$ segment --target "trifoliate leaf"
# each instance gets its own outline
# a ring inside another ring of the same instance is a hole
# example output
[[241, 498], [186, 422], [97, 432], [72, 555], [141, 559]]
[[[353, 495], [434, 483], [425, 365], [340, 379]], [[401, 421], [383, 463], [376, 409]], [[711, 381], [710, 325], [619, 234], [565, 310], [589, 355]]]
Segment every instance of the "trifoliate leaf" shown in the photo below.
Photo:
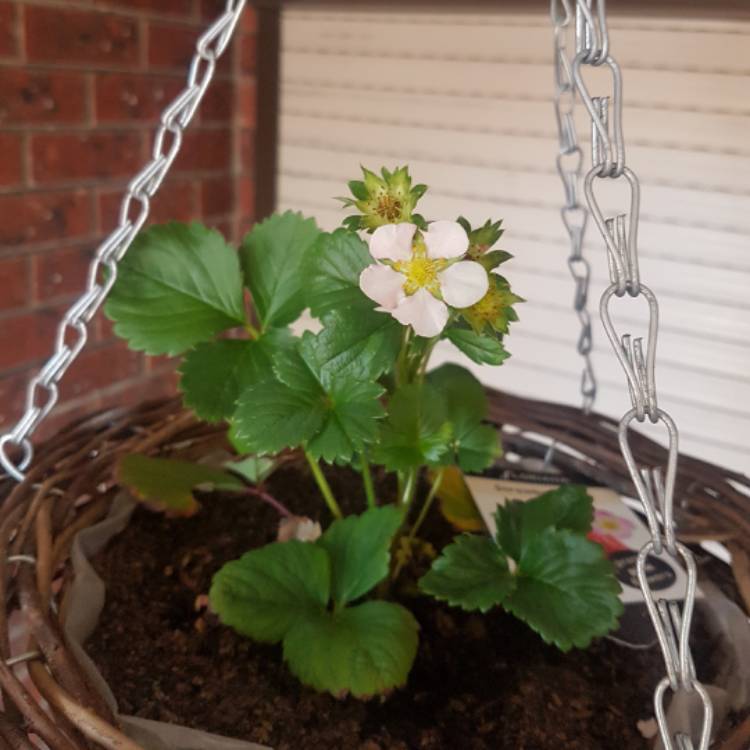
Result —
[[304, 269], [306, 280], [304, 288], [306, 303], [314, 317], [320, 317], [333, 311], [349, 314], [358, 309], [374, 310], [375, 305], [359, 288], [359, 277], [364, 268], [373, 263], [366, 244], [354, 231], [339, 229], [331, 233], [322, 233], [307, 255]]
[[391, 397], [388, 407], [388, 418], [382, 425], [379, 442], [374, 451], [374, 460], [383, 464], [391, 471], [400, 471], [425, 465], [437, 465], [445, 462], [451, 451], [451, 429], [440, 394], [430, 384], [413, 384], [401, 387]]
[[505, 608], [524, 621], [548, 643], [553, 643], [565, 652], [573, 647], [586, 648], [594, 637], [603, 636], [615, 627], [624, 608], [619, 597], [620, 589], [612, 564], [606, 559], [601, 546], [572, 531], [549, 528], [534, 537], [524, 549], [516, 578], [516, 588], [504, 603]]
[[139, 454], [131, 454], [123, 457], [118, 466], [117, 479], [119, 483], [128, 487], [137, 499], [182, 515], [191, 515], [197, 511], [199, 506], [192, 493], [198, 487], [208, 487], [216, 489], [241, 490], [244, 486], [241, 479], [223, 470], [179, 460], [160, 458], [154, 458]]
[[368, 698], [404, 685], [415, 657], [418, 643], [418, 624], [410, 612], [398, 604], [382, 601], [371, 601], [333, 613], [323, 612], [299, 620], [290, 630], [284, 640], [284, 657], [293, 673], [305, 684], [319, 691], [327, 691], [338, 698], [350, 694], [357, 698]]
[[500, 456], [501, 452], [497, 430], [480, 422], [487, 414], [487, 399], [481, 383], [466, 369], [454, 364], [445, 364], [428, 374], [428, 381], [439, 393], [446, 412], [446, 416], [452, 427], [452, 446], [455, 461], [465, 472], [480, 472], [486, 469]]
[[489, 273], [490, 286], [485, 296], [473, 305], [460, 311], [465, 320], [477, 334], [487, 333], [491, 335], [493, 332], [503, 334], [508, 332], [510, 323], [518, 319], [511, 305], [525, 301], [513, 293], [507, 280], [498, 274]]
[[500, 365], [510, 356], [499, 339], [493, 335], [484, 335], [473, 330], [464, 328], [448, 328], [444, 335], [449, 340], [461, 351], [474, 361], [480, 364]]
[[506, 556], [493, 540], [486, 536], [462, 534], [444, 549], [427, 574], [420, 579], [419, 588], [426, 593], [468, 611], [478, 610], [484, 612], [504, 602], [516, 586], [516, 579], [509, 569]]
[[306, 255], [321, 233], [313, 219], [306, 219], [300, 214], [289, 211], [279, 215], [275, 215], [256, 225], [245, 238], [240, 252], [245, 283], [252, 293], [254, 305], [263, 328], [286, 326], [297, 319], [305, 307], [304, 296], [307, 280], [303, 269]]
[[484, 524], [462, 472], [457, 466], [448, 466], [443, 469], [443, 477], [437, 492], [441, 513], [453, 526], [462, 531], [478, 531], [484, 529]]
[[293, 540], [282, 543], [273, 543], [251, 551], [222, 567], [214, 576], [209, 595], [211, 607], [219, 616], [220, 620], [242, 634], [262, 642], [276, 643], [282, 640], [295, 625], [324, 614], [330, 597], [330, 560], [325, 550], [314, 544]]
[[127, 340], [131, 348], [153, 354], [177, 355], [199, 343], [209, 340], [222, 331], [246, 324], [239, 259], [234, 249], [227, 245], [219, 233], [197, 223], [189, 224], [171, 223], [153, 227], [138, 235], [129, 253], [121, 260], [116, 281], [106, 306], [106, 314], [114, 323], [115, 332]]
[[270, 331], [256, 340], [221, 340], [199, 344], [196, 348], [187, 353], [179, 369], [181, 376], [180, 387], [185, 405], [189, 407], [202, 419], [209, 422], [215, 422], [227, 419], [233, 414], [239, 395], [250, 386], [272, 378], [272, 355], [279, 347], [291, 347], [293, 339], [287, 330], [280, 329]]
[[593, 500], [582, 485], [564, 484], [533, 499], [525, 501], [516, 501], [512, 500], [501, 506], [496, 511], [497, 541], [514, 560], [519, 561], [526, 545], [545, 529], [550, 528], [565, 529], [584, 535], [590, 531], [593, 519]]
[[339, 311], [327, 313], [323, 319], [324, 329], [314, 336], [310, 335], [303, 340], [302, 346], [306, 359], [314, 361], [322, 378], [347, 376], [365, 380], [374, 380], [392, 369], [400, 347], [402, 328], [392, 317], [364, 308], [343, 308]]
[[341, 607], [367, 593], [388, 574], [391, 544], [394, 536], [403, 521], [403, 511], [395, 506], [390, 505], [371, 509], [358, 516], [350, 516], [333, 522], [317, 542], [328, 552], [332, 562], [332, 596], [337, 606]]
[[314, 336], [308, 332], [297, 349], [278, 352], [273, 367], [277, 380], [247, 389], [240, 398], [232, 422], [232, 439], [243, 452], [258, 453], [274, 453], [285, 447], [297, 447], [304, 443], [312, 456], [331, 462], [337, 461], [346, 462], [377, 437], [377, 421], [385, 414], [379, 400], [384, 391], [376, 382], [359, 380], [347, 375], [321, 375], [313, 358], [315, 353]]

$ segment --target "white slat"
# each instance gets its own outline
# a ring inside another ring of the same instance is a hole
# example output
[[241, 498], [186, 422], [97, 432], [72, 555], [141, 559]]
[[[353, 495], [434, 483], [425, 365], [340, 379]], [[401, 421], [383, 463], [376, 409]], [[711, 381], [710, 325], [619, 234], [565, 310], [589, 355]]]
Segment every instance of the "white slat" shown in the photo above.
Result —
[[[484, 381], [512, 392], [577, 404], [580, 361], [574, 349], [579, 327], [572, 309], [573, 285], [564, 262], [568, 251], [559, 213], [563, 192], [555, 170], [556, 134], [551, 98], [551, 32], [545, 15], [496, 13], [411, 11], [286, 10], [283, 23], [279, 207], [301, 209], [332, 230], [346, 214], [335, 201], [362, 163], [374, 168], [407, 163], [418, 180], [431, 186], [422, 203], [423, 213], [432, 218], [505, 219], [502, 245], [516, 256], [502, 269], [527, 302], [519, 307], [520, 319], [507, 343], [513, 357], [501, 368], [473, 368]], [[642, 279], [660, 296], [661, 316], [657, 377], [661, 405], [671, 410], [681, 427], [684, 450], [747, 472], [749, 463], [743, 446], [750, 427], [750, 203], [750, 23], [613, 16], [610, 41], [624, 70], [627, 158], [643, 181], [642, 218], [639, 230]], [[601, 384], [597, 409], [618, 417], [629, 404], [625, 381], [598, 320], [598, 297], [608, 281], [605, 250], [592, 223], [585, 247], [592, 264], [592, 309], [595, 327], [594, 363]], [[641, 301], [615, 300], [617, 324], [635, 335], [644, 333], [646, 310]], [[624, 186], [596, 185], [604, 209], [624, 206]], [[590, 141], [585, 112], [578, 107], [579, 137], [586, 153]], [[597, 72], [587, 80], [594, 95], [607, 93], [607, 79]], [[445, 345], [437, 358], [457, 356]]]

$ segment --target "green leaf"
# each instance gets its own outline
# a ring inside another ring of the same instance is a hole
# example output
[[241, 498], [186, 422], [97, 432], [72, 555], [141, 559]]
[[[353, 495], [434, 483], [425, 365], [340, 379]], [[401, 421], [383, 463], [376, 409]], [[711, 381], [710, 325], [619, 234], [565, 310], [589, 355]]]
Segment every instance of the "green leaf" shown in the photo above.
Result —
[[457, 441], [456, 461], [462, 470], [468, 473], [481, 473], [491, 466], [502, 454], [502, 450], [497, 429], [489, 425], [475, 425], [473, 428], [462, 434]]
[[157, 505], [184, 515], [190, 515], [196, 512], [199, 506], [193, 495], [193, 491], [196, 487], [207, 486], [218, 489], [240, 490], [245, 486], [239, 478], [223, 470], [179, 460], [160, 458], [154, 458], [139, 454], [131, 454], [123, 457], [118, 466], [117, 479], [119, 483], [128, 487], [139, 500]]
[[464, 368], [454, 364], [445, 364], [428, 374], [428, 382], [437, 389], [446, 411], [446, 415], [452, 427], [452, 445], [455, 456], [455, 461], [465, 472], [481, 472], [490, 466], [501, 453], [497, 429], [479, 423], [487, 415], [487, 401], [483, 386], [473, 375]]
[[504, 602], [516, 585], [516, 580], [509, 569], [506, 556], [493, 540], [486, 536], [464, 534], [459, 536], [449, 545], [443, 549], [441, 556], [434, 561], [430, 571], [419, 580], [419, 588], [426, 593], [468, 611], [478, 610], [484, 613], [493, 607]]
[[355, 232], [347, 229], [339, 229], [331, 233], [322, 233], [308, 255], [305, 265], [305, 289], [307, 305], [314, 317], [321, 317], [332, 311], [345, 312], [350, 313], [354, 308], [372, 310], [376, 307], [359, 288], [359, 277], [364, 268], [373, 263], [366, 244]]
[[227, 469], [239, 474], [252, 484], [258, 484], [266, 480], [277, 467], [277, 462], [272, 459], [252, 455], [236, 462], [230, 462], [224, 465]]
[[250, 289], [258, 316], [264, 329], [273, 326], [280, 327], [285, 326], [296, 320], [305, 307], [304, 296], [307, 280], [303, 268], [305, 256], [321, 234], [313, 219], [306, 219], [300, 214], [289, 211], [279, 215], [274, 215], [254, 227], [245, 238], [241, 250], [242, 268], [246, 285]]
[[438, 465], [449, 455], [451, 448], [451, 430], [440, 394], [429, 383], [413, 384], [399, 388], [391, 397], [388, 407], [388, 417], [382, 426], [379, 442], [374, 452], [374, 461], [384, 464], [389, 471], [399, 471], [421, 466], [425, 464]]
[[400, 347], [402, 328], [393, 318], [363, 307], [354, 310], [345, 308], [326, 314], [323, 319], [324, 329], [314, 336], [309, 334], [303, 341], [302, 349], [308, 361], [315, 362], [316, 369], [324, 379], [335, 375], [356, 377], [365, 380], [374, 380], [392, 369]]
[[536, 536], [525, 546], [518, 570], [516, 588], [504, 603], [505, 607], [539, 633], [546, 642], [554, 644], [565, 652], [573, 647], [586, 648], [593, 638], [605, 635], [615, 627], [623, 609], [619, 596], [620, 588], [611, 565], [599, 545], [572, 531], [548, 528]]
[[481, 264], [487, 271], [491, 271], [503, 263], [513, 258], [513, 255], [505, 251], [500, 250], [490, 251], [474, 259]]
[[274, 359], [274, 372], [278, 379], [246, 390], [240, 398], [232, 423], [232, 440], [246, 453], [273, 453], [285, 447], [295, 447], [306, 443], [311, 456], [329, 461], [351, 461], [352, 455], [377, 438], [377, 421], [385, 414], [379, 400], [383, 390], [376, 382], [359, 380], [349, 376], [321, 375], [313, 358], [315, 351], [315, 337], [308, 332], [297, 349], [279, 352]]
[[510, 356], [499, 339], [494, 337], [477, 333], [473, 330], [462, 328], [448, 328], [444, 335], [449, 340], [462, 352], [475, 362], [481, 364], [500, 365]]
[[291, 346], [293, 339], [287, 330], [272, 330], [255, 340], [224, 340], [202, 343], [186, 354], [179, 370], [181, 376], [180, 385], [185, 405], [191, 408], [202, 419], [209, 422], [215, 422], [227, 419], [233, 414], [239, 395], [250, 386], [272, 378], [272, 354], [279, 348]]
[[404, 685], [417, 651], [419, 626], [410, 612], [400, 605], [383, 601], [370, 601], [332, 614], [323, 612], [306, 617], [295, 624], [284, 639], [284, 656], [292, 672], [305, 684], [319, 691], [327, 691], [339, 698], [349, 694], [359, 698], [367, 698]]
[[262, 642], [276, 643], [283, 639], [294, 626], [324, 613], [330, 597], [330, 561], [326, 551], [314, 544], [296, 541], [273, 543], [251, 551], [222, 567], [213, 578], [209, 596], [211, 606], [223, 623], [232, 627], [238, 632]]
[[179, 354], [227, 329], [244, 325], [245, 318], [239, 260], [235, 251], [227, 245], [220, 234], [197, 223], [187, 224], [172, 223], [153, 227], [138, 235], [130, 251], [120, 263], [117, 279], [106, 306], [106, 314], [114, 323], [115, 332], [127, 340], [131, 348], [153, 354]]
[[474, 427], [486, 417], [488, 408], [486, 395], [483, 387], [479, 380], [461, 365], [449, 363], [432, 370], [427, 377], [428, 381], [438, 392], [445, 409], [447, 419], [451, 422], [456, 436], [463, 434]]
[[590, 531], [593, 519], [593, 500], [582, 485], [564, 484], [533, 499], [525, 501], [510, 501], [497, 509], [496, 514], [498, 544], [515, 560], [519, 561], [526, 545], [547, 528], [566, 529], [584, 535]]
[[395, 506], [390, 505], [371, 509], [358, 516], [349, 516], [344, 519], [334, 521], [316, 543], [326, 549], [332, 561], [332, 596], [337, 605], [341, 607], [367, 593], [388, 574], [390, 558], [390, 548], [393, 537], [403, 521], [403, 511]]

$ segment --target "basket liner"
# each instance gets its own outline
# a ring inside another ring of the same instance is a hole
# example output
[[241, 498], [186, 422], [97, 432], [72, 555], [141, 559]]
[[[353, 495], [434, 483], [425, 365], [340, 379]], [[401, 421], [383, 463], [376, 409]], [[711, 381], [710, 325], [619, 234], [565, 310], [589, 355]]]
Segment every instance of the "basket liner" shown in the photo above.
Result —
[[272, 750], [265, 746], [220, 736], [172, 724], [119, 714], [114, 695], [94, 663], [84, 650], [83, 645], [96, 628], [105, 602], [105, 584], [95, 571], [90, 561], [119, 533], [128, 525], [137, 504], [123, 491], [114, 500], [108, 516], [102, 521], [78, 533], [72, 546], [71, 559], [74, 577], [70, 592], [68, 615], [65, 625], [65, 633], [70, 646], [89, 676], [93, 685], [102, 695], [120, 721], [123, 731], [146, 750]]
[[[274, 750], [269, 747], [207, 733], [182, 726], [119, 714], [113, 693], [82, 645], [95, 630], [104, 606], [106, 590], [104, 582], [95, 571], [90, 561], [119, 533], [126, 528], [137, 504], [124, 490], [114, 499], [108, 516], [102, 521], [78, 533], [72, 546], [71, 559], [74, 574], [65, 629], [65, 633], [71, 647], [93, 683], [118, 717], [124, 732], [146, 750]], [[739, 711], [750, 705], [750, 623], [740, 608], [710, 584], [703, 587], [704, 596], [696, 605], [703, 608], [707, 627], [720, 644], [720, 666], [715, 684], [707, 686], [714, 706], [714, 727], [720, 727], [729, 710]], [[671, 702], [666, 716], [673, 732], [681, 731], [691, 735], [696, 746], [699, 741], [701, 706], [698, 694], [679, 691]], [[662, 750], [663, 744], [658, 740], [655, 750]]]

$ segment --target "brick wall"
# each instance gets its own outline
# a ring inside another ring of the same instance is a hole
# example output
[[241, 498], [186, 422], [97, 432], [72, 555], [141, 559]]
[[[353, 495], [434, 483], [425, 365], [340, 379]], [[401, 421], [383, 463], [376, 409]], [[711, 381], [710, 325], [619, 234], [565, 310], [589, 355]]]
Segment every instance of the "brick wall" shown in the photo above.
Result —
[[[223, 10], [224, 0], [0, 0], [0, 433], [16, 419], [21, 409], [24, 385], [50, 352], [58, 316], [83, 288], [87, 264], [98, 241], [113, 228], [124, 184], [148, 159], [153, 127], [162, 108], [182, 87], [195, 40], [205, 24]], [[247, 8], [234, 45], [224, 56], [198, 115], [191, 124], [181, 153], [152, 207], [153, 221], [202, 219], [235, 240], [253, 219], [252, 137], [255, 119], [255, 15]], [[89, 344], [62, 382], [60, 405], [37, 435], [48, 435], [76, 415], [109, 405], [126, 404], [175, 390], [172, 363], [132, 353], [116, 339], [102, 315], [93, 320]]]

